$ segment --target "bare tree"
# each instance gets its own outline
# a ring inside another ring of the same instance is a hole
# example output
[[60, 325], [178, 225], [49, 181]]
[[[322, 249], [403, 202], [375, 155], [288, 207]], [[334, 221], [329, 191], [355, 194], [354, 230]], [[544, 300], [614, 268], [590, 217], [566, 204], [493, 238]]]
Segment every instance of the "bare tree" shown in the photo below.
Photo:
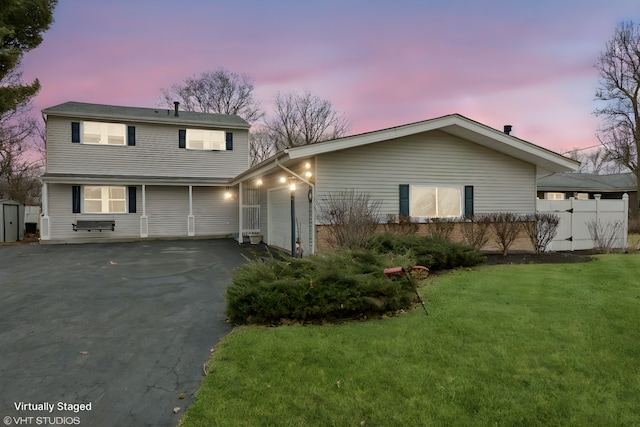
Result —
[[254, 86], [253, 81], [250, 77], [244, 74], [238, 74], [221, 68], [215, 71], [206, 71], [201, 74], [186, 78], [182, 83], [175, 84], [169, 89], [162, 89], [163, 96], [161, 102], [172, 109], [175, 101], [180, 102], [183, 109], [197, 112], [238, 115], [251, 124], [259, 120], [265, 115], [259, 104], [253, 97]]
[[[631, 22], [626, 22], [618, 25], [612, 38], [608, 41], [595, 66], [600, 75], [599, 84], [596, 94], [596, 100], [603, 102], [603, 106], [595, 110], [595, 114], [602, 118], [602, 123], [597, 133], [598, 138], [611, 154], [613, 160], [627, 168], [636, 175], [638, 188], [640, 191], [640, 169], [638, 165], [638, 154], [640, 142], [640, 106], [639, 102], [640, 84], [640, 27]], [[631, 211], [637, 216], [639, 206], [634, 206]]]
[[[0, 198], [9, 198], [27, 204], [38, 204], [40, 196], [40, 186], [37, 179], [42, 163], [42, 153], [38, 152], [38, 142], [33, 143], [32, 138], [36, 132], [37, 120], [30, 115], [31, 107], [30, 98], [17, 103], [13, 108], [0, 114]], [[12, 70], [0, 80], [0, 86], [13, 87], [20, 87], [22, 74], [17, 68]]]
[[278, 151], [288, 147], [311, 144], [344, 136], [350, 131], [350, 125], [343, 115], [338, 112], [328, 100], [324, 100], [306, 91], [303, 95], [278, 93], [274, 102], [274, 117], [266, 121], [266, 126]]
[[582, 153], [582, 149], [574, 149], [566, 153], [567, 157], [580, 162], [579, 173], [590, 173], [598, 175], [619, 173], [628, 172], [628, 170], [625, 166], [614, 160], [611, 152], [604, 145], [596, 148], [594, 147], [590, 150]]
[[261, 162], [276, 154], [275, 145], [270, 137], [269, 132], [263, 128], [259, 128], [250, 132], [249, 139], [249, 153], [251, 165], [252, 166]]
[[320, 202], [319, 219], [327, 228], [328, 233], [327, 240], [331, 247], [337, 249], [359, 249], [368, 247], [368, 239], [374, 234], [379, 222], [379, 213], [381, 201], [371, 199], [370, 193], [357, 192], [353, 190], [342, 190], [328, 193], [325, 198]]

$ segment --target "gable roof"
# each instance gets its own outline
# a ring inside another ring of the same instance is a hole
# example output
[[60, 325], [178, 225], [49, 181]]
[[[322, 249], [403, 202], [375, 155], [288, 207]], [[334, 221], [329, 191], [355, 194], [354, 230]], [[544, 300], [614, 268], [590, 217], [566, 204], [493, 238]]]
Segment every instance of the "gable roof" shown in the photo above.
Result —
[[126, 121], [180, 125], [192, 125], [224, 128], [247, 129], [251, 126], [243, 119], [236, 115], [214, 114], [184, 111], [180, 110], [179, 115], [175, 117], [175, 110], [163, 108], [143, 108], [72, 102], [68, 102], [41, 110], [46, 121], [47, 115], [76, 118], [110, 120]]
[[571, 191], [594, 192], [617, 192], [636, 191], [637, 184], [635, 175], [631, 173], [602, 175], [598, 175], [585, 173], [562, 173], [551, 175], [538, 180], [538, 191]]
[[554, 152], [467, 118], [458, 114], [453, 114], [446, 116], [361, 134], [303, 146], [288, 148], [287, 151], [291, 159], [316, 155], [355, 147], [430, 131], [438, 130], [475, 143], [504, 154], [535, 165], [549, 172], [563, 172], [574, 171], [578, 169], [579, 163]]
[[391, 140], [420, 133], [438, 130], [469, 141], [523, 161], [536, 165], [538, 176], [551, 173], [573, 171], [578, 170], [580, 163], [554, 152], [467, 118], [458, 114], [452, 114], [446, 116], [365, 133], [307, 145], [287, 148], [281, 152], [258, 164], [236, 177], [235, 182], [265, 173], [275, 166], [277, 162], [284, 164], [291, 160], [299, 160], [327, 153], [335, 152], [374, 143]]

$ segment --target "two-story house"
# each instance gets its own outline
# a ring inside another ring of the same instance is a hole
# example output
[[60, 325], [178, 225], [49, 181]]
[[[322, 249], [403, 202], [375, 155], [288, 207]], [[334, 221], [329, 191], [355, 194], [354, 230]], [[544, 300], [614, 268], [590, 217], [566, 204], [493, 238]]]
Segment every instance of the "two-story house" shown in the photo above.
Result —
[[391, 216], [407, 215], [425, 224], [432, 218], [452, 218], [496, 212], [533, 213], [536, 209], [536, 179], [550, 173], [577, 170], [578, 163], [509, 134], [508, 127], [501, 131], [455, 114], [300, 147], [290, 147], [255, 166], [249, 167], [249, 124], [237, 116], [198, 113], [163, 109], [135, 108], [69, 102], [43, 110], [47, 128], [46, 172], [43, 176], [41, 238], [44, 243], [135, 240], [142, 238], [233, 237], [244, 243], [249, 235], [257, 233], [266, 244], [309, 254], [325, 246], [328, 229], [321, 216], [328, 200], [349, 191], [368, 194], [379, 203], [380, 222]]
[[249, 167], [248, 144], [249, 124], [238, 116], [179, 111], [177, 103], [174, 110], [125, 107], [69, 102], [43, 110], [47, 131], [46, 171], [43, 176], [41, 239], [50, 242], [112, 240], [190, 236], [227, 236], [238, 232], [238, 195], [230, 190], [231, 181]]

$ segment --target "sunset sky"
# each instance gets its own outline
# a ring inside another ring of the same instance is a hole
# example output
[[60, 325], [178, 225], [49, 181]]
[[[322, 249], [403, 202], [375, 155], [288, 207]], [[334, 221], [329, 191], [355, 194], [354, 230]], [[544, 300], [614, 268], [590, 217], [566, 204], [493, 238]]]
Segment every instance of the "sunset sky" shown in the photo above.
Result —
[[513, 124], [513, 135], [558, 152], [599, 144], [594, 134], [599, 122], [592, 114], [598, 77], [593, 66], [619, 21], [640, 21], [639, 0], [545, 0], [527, 1], [479, 0], [415, 1], [411, 0], [235, 1], [187, 0], [60, 0], [54, 12], [55, 20], [40, 46], [26, 55], [22, 64], [24, 81], [39, 78], [43, 88], [34, 102], [35, 111], [67, 101], [74, 101], [154, 108], [160, 106], [161, 89], [207, 70], [222, 68], [254, 78], [255, 96], [269, 114], [275, 93], [308, 91], [332, 102], [352, 124], [352, 133], [360, 133], [456, 113], [501, 130], [504, 124]]

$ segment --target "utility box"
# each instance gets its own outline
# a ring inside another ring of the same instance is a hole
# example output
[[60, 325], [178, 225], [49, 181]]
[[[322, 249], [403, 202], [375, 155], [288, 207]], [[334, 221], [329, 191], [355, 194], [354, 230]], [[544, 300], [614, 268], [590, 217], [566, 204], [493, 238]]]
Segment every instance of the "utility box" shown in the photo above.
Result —
[[40, 218], [41, 212], [40, 206], [31, 206], [25, 205], [24, 209], [25, 209], [24, 219], [25, 227], [25, 233], [30, 234], [36, 234], [38, 231], [38, 226]]
[[23, 240], [24, 236], [24, 205], [13, 200], [1, 199], [0, 202], [0, 242], [13, 242]]

